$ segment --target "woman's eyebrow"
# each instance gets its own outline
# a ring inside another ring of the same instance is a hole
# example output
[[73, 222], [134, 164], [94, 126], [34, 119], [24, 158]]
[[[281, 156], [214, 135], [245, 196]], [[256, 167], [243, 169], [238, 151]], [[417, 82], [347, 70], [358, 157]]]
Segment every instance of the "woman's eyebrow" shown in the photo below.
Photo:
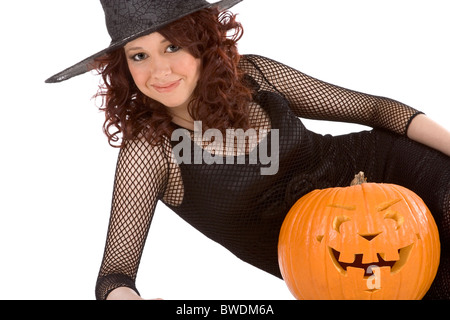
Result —
[[133, 47], [129, 48], [125, 48], [126, 50], [127, 51], [131, 51], [140, 50], [144, 49], [141, 47]]
[[[142, 50], [144, 49], [141, 47], [132, 47], [130, 48], [126, 48], [125, 47], [126, 51]], [[168, 39], [164, 39], [162, 40], [161, 40], [160, 44], [162, 44], [170, 41], [166, 40]]]

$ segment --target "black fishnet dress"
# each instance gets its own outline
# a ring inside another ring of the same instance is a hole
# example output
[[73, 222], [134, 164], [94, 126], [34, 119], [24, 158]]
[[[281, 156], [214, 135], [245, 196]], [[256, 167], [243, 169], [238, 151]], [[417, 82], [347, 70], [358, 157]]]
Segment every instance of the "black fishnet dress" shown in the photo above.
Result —
[[[269, 166], [260, 162], [253, 164], [248, 161], [250, 149], [237, 155], [235, 147], [210, 155], [234, 160], [233, 164], [179, 163], [174, 160], [172, 149], [179, 142], [168, 139], [157, 148], [144, 141], [128, 141], [121, 150], [118, 159], [110, 222], [105, 250], [96, 288], [96, 297], [104, 300], [113, 289], [123, 286], [136, 290], [135, 281], [141, 256], [157, 202], [161, 200], [189, 223], [205, 235], [224, 246], [241, 259], [280, 278], [277, 257], [277, 246], [279, 230], [285, 215], [298, 198], [314, 189], [348, 185], [356, 173], [363, 170], [370, 181], [400, 184], [418, 193], [428, 205], [439, 227], [442, 245], [442, 257], [438, 275], [427, 297], [432, 298], [450, 298], [449, 240], [450, 230], [450, 158], [404, 137], [409, 123], [420, 112], [390, 99], [355, 92], [322, 82], [274, 61], [258, 56], [242, 56], [241, 67], [246, 73], [249, 84], [255, 89], [254, 102], [250, 107], [250, 117], [253, 128], [272, 130], [261, 141], [270, 138], [277, 128], [279, 136], [279, 165], [277, 174], [261, 175], [261, 169]], [[339, 136], [321, 135], [308, 131], [298, 117], [358, 123], [376, 128], [370, 131]], [[204, 151], [205, 146], [188, 140], [194, 151]], [[251, 151], [260, 151], [261, 144]], [[238, 164], [238, 159], [243, 160], [246, 164]]]

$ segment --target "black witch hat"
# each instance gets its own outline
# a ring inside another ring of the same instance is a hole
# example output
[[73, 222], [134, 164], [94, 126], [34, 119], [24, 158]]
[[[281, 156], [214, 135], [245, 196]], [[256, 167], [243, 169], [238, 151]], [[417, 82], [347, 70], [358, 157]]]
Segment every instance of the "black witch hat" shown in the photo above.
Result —
[[46, 80], [46, 83], [54, 83], [64, 81], [81, 74], [88, 72], [92, 67], [94, 59], [102, 56], [107, 53], [124, 46], [127, 43], [142, 36], [152, 33], [181, 18], [205, 8], [215, 7], [222, 11], [232, 7], [243, 0], [224, 0], [212, 3], [202, 0], [100, 0], [104, 10], [107, 28], [112, 40], [109, 47], [60, 72]]

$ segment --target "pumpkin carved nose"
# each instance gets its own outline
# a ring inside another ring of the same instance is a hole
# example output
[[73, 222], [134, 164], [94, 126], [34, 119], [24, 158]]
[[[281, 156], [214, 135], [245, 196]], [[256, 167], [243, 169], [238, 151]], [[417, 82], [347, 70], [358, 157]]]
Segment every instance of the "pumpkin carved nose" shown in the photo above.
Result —
[[381, 233], [382, 232], [377, 232], [379, 233], [365, 234], [359, 234], [360, 236], [369, 241], [371, 241]]

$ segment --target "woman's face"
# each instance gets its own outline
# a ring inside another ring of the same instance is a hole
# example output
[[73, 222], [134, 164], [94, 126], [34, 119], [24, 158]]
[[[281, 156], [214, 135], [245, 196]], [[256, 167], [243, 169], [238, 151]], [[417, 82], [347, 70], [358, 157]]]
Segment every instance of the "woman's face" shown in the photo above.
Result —
[[156, 32], [151, 34], [137, 39], [128, 43], [124, 48], [128, 63], [129, 69], [136, 85], [142, 93], [170, 108], [186, 108], [188, 104], [191, 100], [200, 75], [201, 63], [200, 59], [196, 59], [186, 50], [172, 44], [160, 34]]

